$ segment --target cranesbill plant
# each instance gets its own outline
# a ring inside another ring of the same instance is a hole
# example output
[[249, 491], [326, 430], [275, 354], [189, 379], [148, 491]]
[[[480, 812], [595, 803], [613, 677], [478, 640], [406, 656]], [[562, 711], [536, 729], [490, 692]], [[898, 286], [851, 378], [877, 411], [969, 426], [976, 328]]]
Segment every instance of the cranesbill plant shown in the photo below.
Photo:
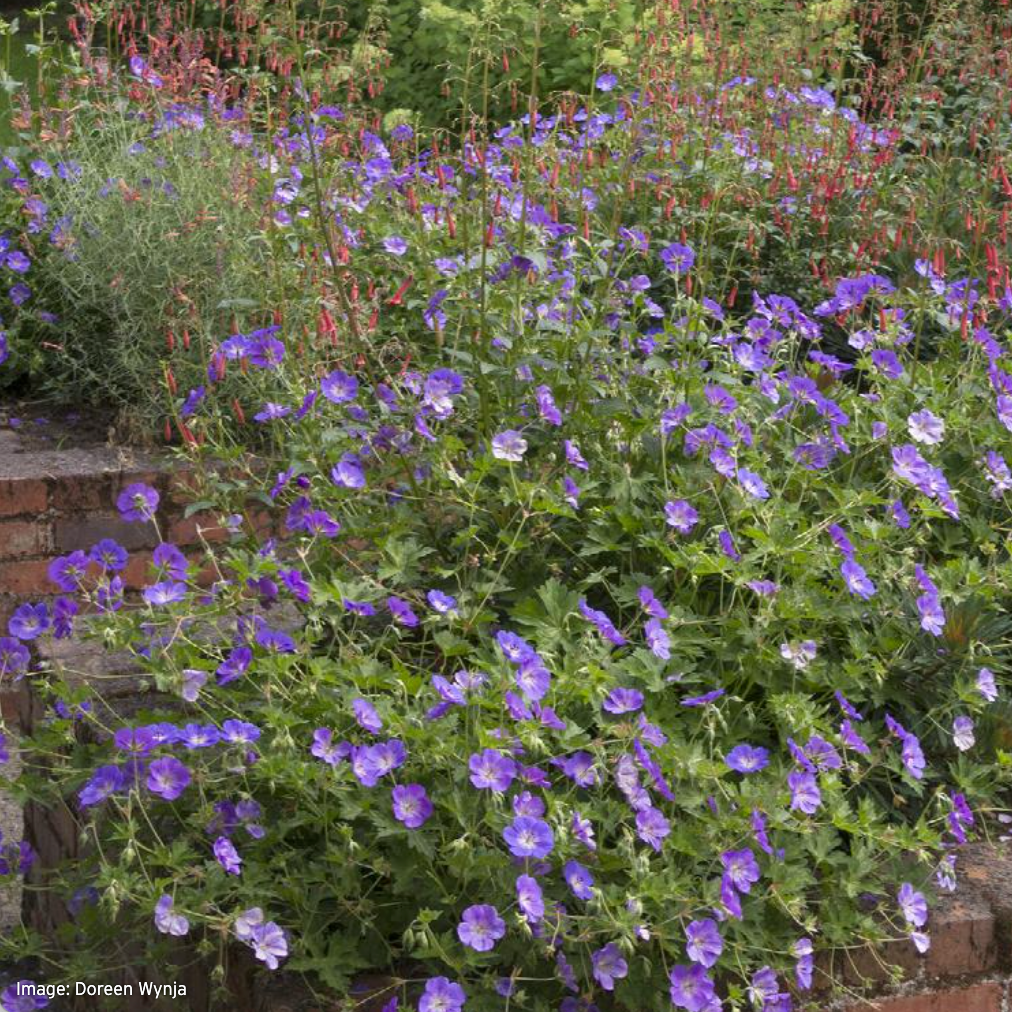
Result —
[[[270, 354], [278, 401], [258, 422], [273, 431], [273, 470], [209, 477], [201, 493], [229, 536], [198, 560], [163, 542], [138, 608], [123, 605], [124, 550], [109, 541], [55, 562], [50, 576], [65, 592], [56, 605], [20, 608], [0, 649], [6, 675], [23, 677], [32, 639], [70, 633], [78, 608], [109, 646], [131, 650], [165, 701], [124, 722], [52, 671], [32, 674], [55, 710], [32, 744], [47, 753], [94, 846], [66, 872], [66, 897], [83, 927], [79, 945], [101, 966], [103, 929], [149, 939], [153, 961], [171, 960], [165, 938], [190, 938], [206, 953], [244, 945], [267, 968], [301, 972], [329, 994], [347, 995], [359, 974], [380, 971], [389, 1009], [564, 1008], [790, 1009], [808, 1004], [817, 951], [904, 938], [921, 953], [931, 946], [930, 887], [955, 888], [959, 844], [982, 825], [1008, 775], [1009, 756], [996, 746], [1008, 660], [1008, 434], [1012, 427], [1012, 382], [1001, 337], [1008, 306], [975, 296], [972, 280], [941, 278], [925, 263], [920, 290], [898, 290], [880, 274], [843, 278], [823, 304], [804, 308], [789, 296], [755, 293], [750, 316], [730, 319], [717, 303], [675, 292], [658, 313], [634, 291], [603, 329], [592, 310], [539, 317], [520, 356], [509, 341], [493, 341], [479, 364], [464, 356], [381, 378], [362, 365], [311, 377], [286, 366], [284, 333], [232, 337], [239, 355]], [[637, 238], [637, 270], [676, 281], [692, 270], [692, 247], [653, 244]], [[134, 485], [117, 502], [125, 520], [158, 523], [157, 493]], [[939, 356], [927, 363], [911, 353], [922, 313], [944, 333]], [[245, 518], [251, 495], [270, 505], [274, 536], [256, 538]], [[824, 320], [849, 334], [847, 362], [819, 348]], [[532, 278], [513, 320], [536, 319], [541, 290]], [[576, 275], [595, 255], [561, 239]], [[439, 309], [451, 329], [459, 300]], [[216, 410], [213, 389], [198, 411]]]

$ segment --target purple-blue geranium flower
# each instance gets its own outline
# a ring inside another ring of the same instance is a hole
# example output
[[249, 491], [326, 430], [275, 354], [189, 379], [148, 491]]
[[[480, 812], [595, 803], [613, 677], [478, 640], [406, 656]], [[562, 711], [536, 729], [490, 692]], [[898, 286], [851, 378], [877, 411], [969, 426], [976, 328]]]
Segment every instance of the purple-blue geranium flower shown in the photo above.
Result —
[[651, 618], [645, 623], [644, 633], [648, 646], [653, 654], [660, 659], [665, 660], [670, 659], [670, 649], [671, 641], [659, 618]]
[[547, 857], [554, 847], [554, 836], [549, 825], [543, 820], [519, 815], [503, 832], [503, 836], [512, 854], [517, 857], [532, 857], [540, 859]]
[[788, 774], [788, 784], [791, 794], [791, 802], [790, 807], [792, 811], [797, 810], [809, 815], [814, 814], [818, 809], [821, 803], [821, 793], [815, 775], [808, 772], [796, 771]]
[[216, 839], [213, 848], [215, 857], [226, 873], [238, 876], [241, 872], [242, 859], [231, 841], [225, 836], [221, 836]]
[[356, 747], [352, 750], [351, 763], [353, 773], [363, 786], [372, 787], [376, 785], [381, 777], [385, 776], [405, 763], [407, 755], [405, 747], [398, 738], [373, 745]]
[[671, 828], [669, 820], [657, 808], [649, 807], [637, 810], [635, 822], [638, 837], [651, 846], [655, 851], [660, 852], [662, 848], [663, 840], [670, 834]]
[[614, 89], [618, 82], [616, 75], [609, 71], [599, 75], [595, 83], [597, 90], [604, 92], [608, 92]]
[[592, 953], [592, 973], [596, 981], [607, 991], [613, 991], [616, 980], [626, 977], [628, 972], [628, 964], [622, 956], [617, 944], [610, 943]]
[[665, 247], [659, 251], [659, 256], [669, 271], [680, 275], [690, 271], [695, 259], [695, 254], [691, 247], [677, 242]]
[[641, 605], [648, 614], [654, 618], [663, 620], [669, 617], [668, 612], [649, 586], [644, 585], [639, 588], [638, 595], [638, 599]]
[[602, 708], [608, 712], [616, 715], [635, 712], [642, 708], [644, 701], [644, 695], [637, 690], [624, 687], [618, 687], [610, 692], [602, 703]]
[[556, 405], [551, 389], [546, 385], [539, 385], [536, 389], [535, 393], [540, 417], [553, 426], [558, 426], [562, 424], [562, 416]]
[[383, 723], [374, 706], [369, 700], [362, 698], [356, 698], [352, 703], [352, 707], [355, 718], [360, 727], [372, 733], [377, 733], [383, 729]]
[[701, 695], [692, 697], [686, 697], [681, 700], [681, 705], [687, 707], [698, 707], [707, 705], [715, 701], [725, 695], [726, 690], [722, 688], [718, 688]]
[[173, 936], [180, 937], [185, 936], [189, 931], [190, 926], [187, 917], [175, 912], [173, 898], [166, 893], [156, 902], [154, 917], [154, 925], [159, 932]]
[[254, 420], [261, 423], [278, 419], [285, 417], [290, 414], [292, 409], [290, 407], [273, 402], [268, 402], [264, 404], [263, 408], [254, 415]]
[[175, 757], [169, 756], [154, 760], [148, 768], [147, 781], [147, 786], [150, 791], [168, 801], [174, 800], [180, 796], [191, 781], [191, 775], [189, 769]]
[[180, 582], [170, 580], [162, 581], [145, 588], [142, 593], [143, 599], [153, 606], [158, 607], [182, 601], [186, 596], [186, 585]]
[[738, 468], [736, 473], [737, 479], [747, 494], [754, 498], [761, 500], [768, 499], [770, 494], [767, 487], [759, 475], [745, 468]]
[[125, 788], [129, 782], [127, 777], [121, 768], [115, 765], [103, 765], [95, 769], [91, 777], [80, 791], [78, 795], [78, 800], [81, 807], [88, 807], [100, 803], [115, 792]]
[[152, 487], [143, 483], [134, 483], [127, 486], [119, 495], [117, 499], [117, 507], [124, 520], [135, 522], [145, 522], [154, 518], [160, 499], [159, 493]]
[[241, 646], [234, 648], [216, 669], [217, 682], [221, 685], [225, 685], [237, 679], [243, 675], [252, 661], [253, 653], [249, 647]]
[[396, 596], [391, 596], [387, 598], [387, 606], [393, 617], [395, 622], [408, 628], [412, 628], [418, 626], [420, 622], [417, 616], [406, 601]]
[[427, 980], [423, 993], [419, 1001], [419, 1012], [460, 1012], [466, 1002], [466, 996], [462, 987], [444, 976], [437, 976]]
[[455, 598], [437, 589], [434, 589], [427, 592], [426, 598], [430, 606], [436, 611], [441, 614], [447, 614], [451, 615], [456, 614], [457, 608], [457, 602]]
[[591, 787], [598, 783], [599, 779], [592, 755], [585, 751], [579, 750], [568, 756], [554, 758], [550, 762], [559, 768], [580, 787]]
[[457, 934], [461, 942], [479, 952], [490, 951], [498, 940], [505, 935], [506, 925], [494, 906], [486, 904], [477, 904], [466, 909], [457, 928]]
[[591, 873], [585, 866], [574, 860], [566, 861], [563, 870], [563, 875], [568, 886], [577, 898], [585, 901], [593, 898], [594, 879]]
[[30, 659], [29, 649], [16, 638], [4, 636], [0, 638], [0, 676], [7, 674], [19, 676], [27, 670]]
[[365, 474], [360, 459], [354, 453], [345, 453], [338, 462], [331, 470], [331, 478], [334, 484], [339, 487], [353, 489], [365, 488], [366, 482]]
[[11, 635], [23, 641], [30, 641], [37, 638], [50, 627], [51, 623], [48, 609], [45, 603], [41, 602], [37, 604], [26, 603], [16, 608], [8, 622], [8, 630]]
[[179, 732], [177, 740], [189, 750], [208, 748], [218, 743], [222, 739], [219, 730], [213, 725], [206, 725], [191, 723], [184, 726]]
[[347, 742], [334, 743], [332, 730], [327, 728], [317, 728], [313, 734], [313, 743], [310, 748], [311, 754], [325, 762], [329, 765], [334, 766], [351, 755], [353, 746]]
[[547, 694], [551, 680], [551, 675], [539, 656], [534, 655], [521, 662], [516, 673], [516, 681], [525, 699], [534, 702], [538, 702]]
[[536, 924], [543, 918], [545, 911], [544, 901], [541, 889], [536, 879], [526, 874], [518, 877], [516, 883], [518, 906], [529, 924]]
[[262, 731], [255, 724], [237, 719], [228, 719], [223, 722], [221, 740], [232, 744], [247, 745], [251, 744], [259, 739]]
[[485, 749], [480, 753], [472, 754], [469, 760], [470, 780], [477, 789], [489, 789], [497, 791], [505, 791], [516, 777], [516, 764], [513, 759], [494, 749]]
[[876, 587], [874, 583], [867, 575], [863, 567], [851, 558], [847, 558], [840, 566], [840, 570], [849, 591], [854, 595], [864, 600], [870, 599], [876, 592]]
[[60, 589], [67, 592], [74, 592], [83, 586], [89, 560], [83, 551], [77, 550], [66, 556], [56, 558], [49, 565], [47, 571], [48, 578]]
[[933, 445], [940, 443], [944, 437], [945, 428], [944, 421], [933, 414], [930, 410], [925, 409], [908, 415], [908, 431], [913, 441]]
[[433, 371], [426, 379], [422, 389], [423, 399], [422, 404], [439, 419], [447, 419], [453, 414], [454, 406], [452, 398], [462, 392], [464, 386], [463, 379], [460, 374], [452, 370], [443, 368]]
[[976, 687], [978, 692], [984, 699], [987, 703], [994, 702], [998, 697], [998, 690], [993, 672], [983, 666], [979, 671], [976, 680]]
[[691, 921], [686, 930], [686, 953], [691, 961], [707, 969], [715, 965], [723, 950], [723, 942], [717, 923], [711, 918]]
[[740, 850], [727, 851], [721, 854], [721, 861], [725, 872], [736, 890], [742, 893], [749, 894], [752, 885], [760, 879], [760, 870], [752, 850], [747, 847]]
[[737, 562], [741, 560], [741, 556], [737, 549], [732, 535], [727, 529], [719, 531], [718, 538], [723, 554], [732, 562]]
[[625, 638], [617, 629], [610, 619], [604, 612], [589, 606], [585, 598], [580, 598], [579, 603], [579, 609], [582, 615], [594, 624], [603, 637], [616, 646], [622, 646], [627, 642]]
[[901, 885], [897, 899], [901, 912], [908, 924], [914, 927], [922, 927], [927, 923], [928, 915], [928, 909], [926, 900], [923, 894], [919, 892], [909, 883], [905, 882]]
[[354, 400], [358, 392], [358, 382], [356, 378], [340, 370], [336, 370], [321, 379], [320, 388], [325, 398], [333, 403], [341, 404]]
[[288, 947], [287, 938], [282, 928], [272, 921], [252, 927], [250, 944], [256, 958], [266, 965], [268, 969], [274, 970], [278, 968], [280, 959], [285, 958], [288, 954]]
[[674, 1006], [687, 1012], [716, 1012], [720, 1007], [713, 982], [703, 965], [696, 963], [688, 965], [676, 965], [670, 972], [670, 997]]
[[689, 534], [698, 521], [698, 512], [686, 500], [678, 500], [665, 503], [666, 523], [682, 534]]
[[392, 791], [392, 803], [394, 817], [410, 829], [416, 829], [423, 825], [433, 813], [433, 805], [424, 787], [418, 784], [396, 785]]
[[725, 761], [729, 768], [739, 773], [750, 774], [758, 772], [766, 767], [769, 761], [769, 754], [767, 749], [745, 743], [737, 746], [726, 755]]

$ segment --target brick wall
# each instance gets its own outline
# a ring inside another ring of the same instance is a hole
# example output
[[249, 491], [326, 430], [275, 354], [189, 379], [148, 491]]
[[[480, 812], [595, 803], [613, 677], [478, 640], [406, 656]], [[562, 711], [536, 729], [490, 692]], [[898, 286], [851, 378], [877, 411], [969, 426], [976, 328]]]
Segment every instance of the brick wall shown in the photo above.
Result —
[[[132, 558], [122, 576], [128, 588], [138, 589], [145, 580], [150, 554], [158, 542], [153, 525], [124, 522], [116, 512], [115, 499], [123, 487], [139, 480], [157, 487], [162, 497], [157, 518], [160, 529], [179, 545], [196, 544], [201, 533], [214, 539], [222, 534], [209, 517], [184, 518], [185, 486], [168, 460], [100, 445], [59, 450], [40, 449], [36, 441], [23, 440], [12, 430], [0, 432], [0, 635], [5, 635], [10, 614], [24, 600], [48, 600], [59, 592], [46, 576], [51, 560], [76, 550], [88, 551], [99, 540], [112, 537], [131, 552]], [[130, 693], [133, 682], [121, 671], [113, 671], [118, 662], [90, 645], [61, 640], [45, 647], [46, 660], [103, 678], [103, 693]], [[7, 842], [27, 837], [49, 860], [65, 848], [75, 831], [70, 819], [25, 828], [22, 810], [0, 792], [0, 831]], [[0, 715], [9, 738], [30, 723], [34, 717], [27, 679], [17, 685], [0, 681]], [[0, 889], [0, 932], [18, 920], [20, 896], [5, 886]], [[110, 677], [119, 674], [118, 684], [110, 685]], [[32, 816], [44, 821], [43, 812], [34, 812]]]
[[[123, 575], [128, 585], [137, 588], [144, 579], [148, 554], [157, 541], [151, 525], [123, 523], [115, 511], [114, 500], [123, 486], [139, 480], [156, 486], [163, 496], [157, 520], [162, 531], [179, 545], [196, 544], [199, 530], [213, 539], [221, 535], [209, 517], [182, 518], [185, 490], [171, 464], [148, 456], [102, 447], [39, 451], [20, 448], [11, 433], [0, 433], [0, 634], [5, 633], [8, 616], [20, 601], [44, 599], [57, 593], [45, 575], [51, 559], [78, 549], [87, 550], [101, 538], [114, 538], [137, 555]], [[837, 956], [822, 968], [849, 990], [849, 997], [823, 1000], [823, 1012], [1012, 1012], [1012, 845], [964, 847], [957, 862], [961, 885], [958, 893], [936, 904], [929, 926], [933, 947], [920, 957], [909, 942], [895, 943], [879, 953], [858, 950]], [[93, 678], [119, 679], [120, 692], [130, 694], [132, 683], [116, 660], [93, 646], [61, 643], [48, 652], [50, 663], [65, 663]], [[48, 862], [73, 844], [73, 822], [68, 813], [34, 813], [30, 834]], [[33, 718], [27, 680], [18, 687], [0, 686], [0, 708], [8, 731]], [[0, 826], [7, 840], [22, 838], [22, 812], [0, 795]], [[279, 995], [274, 987], [260, 996], [259, 1005], [274, 1012], [306, 1007], [292, 997], [298, 987]], [[19, 914], [0, 890], [0, 930]], [[890, 989], [886, 963], [902, 967], [907, 984]]]

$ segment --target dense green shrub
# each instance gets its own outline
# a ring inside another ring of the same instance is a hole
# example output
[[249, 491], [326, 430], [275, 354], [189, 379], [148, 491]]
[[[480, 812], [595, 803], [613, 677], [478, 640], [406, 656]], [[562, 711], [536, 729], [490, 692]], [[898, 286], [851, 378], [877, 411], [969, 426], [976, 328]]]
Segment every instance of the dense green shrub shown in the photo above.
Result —
[[[278, 958], [338, 995], [365, 969], [389, 975], [389, 996], [410, 1002], [446, 977], [463, 985], [469, 1008], [557, 1007], [568, 986], [603, 1007], [667, 1008], [690, 1008], [791, 1008], [785, 973], [804, 991], [812, 969], [808, 950], [911, 935], [920, 950], [930, 945], [923, 882], [953, 877], [952, 851], [1008, 781], [1010, 756], [995, 745], [1008, 666], [1010, 565], [1004, 527], [1012, 479], [999, 451], [1012, 420], [1001, 346], [986, 330], [962, 342], [963, 281], [896, 293], [878, 276], [842, 280], [832, 301], [807, 313], [784, 295], [757, 296], [752, 317], [722, 319], [717, 305], [672, 292], [658, 315], [638, 278], [691, 278], [692, 250], [677, 245], [632, 252], [623, 260], [604, 330], [591, 305], [529, 278], [517, 289], [504, 277], [488, 295], [499, 337], [476, 365], [463, 348], [381, 385], [369, 367], [310, 380], [280, 352], [265, 357], [263, 336], [233, 341], [285, 390], [261, 415], [275, 436], [277, 480], [209, 474], [199, 493], [235, 530], [230, 545], [207, 551], [218, 578], [210, 595], [174, 546], [162, 547], [141, 609], [112, 610], [123, 553], [105, 544], [94, 576], [75, 576], [80, 560], [59, 561], [52, 576], [100, 610], [88, 626], [110, 646], [132, 649], [154, 685], [178, 701], [110, 726], [100, 699], [49, 674], [34, 678], [57, 712], [31, 745], [57, 765], [54, 792], [72, 791], [95, 849], [68, 870], [63, 889], [82, 919], [71, 957], [76, 972], [100, 973], [113, 937], [151, 938], [150, 966], [174, 965], [159, 933], [194, 935], [210, 953], [238, 933], [270, 967]], [[595, 251], [539, 228], [532, 236], [549, 268], [592, 272]], [[275, 505], [284, 536], [265, 544], [242, 533], [244, 506], [258, 489]], [[852, 367], [818, 350], [819, 317], [843, 317], [857, 356]], [[925, 317], [945, 328], [945, 349], [931, 366], [909, 354]], [[118, 503], [127, 517], [143, 522], [155, 505], [151, 492], [135, 486]], [[11, 630], [28, 639], [45, 630], [49, 614], [25, 606]], [[681, 985], [688, 973], [706, 995], [713, 964], [720, 999], [696, 1005]], [[431, 306], [433, 324], [453, 332], [455, 303]], [[80, 723], [114, 737], [80, 747]], [[20, 666], [16, 642], [4, 641], [8, 668]], [[546, 298], [555, 308], [524, 326]], [[213, 390], [197, 414], [216, 410]]]

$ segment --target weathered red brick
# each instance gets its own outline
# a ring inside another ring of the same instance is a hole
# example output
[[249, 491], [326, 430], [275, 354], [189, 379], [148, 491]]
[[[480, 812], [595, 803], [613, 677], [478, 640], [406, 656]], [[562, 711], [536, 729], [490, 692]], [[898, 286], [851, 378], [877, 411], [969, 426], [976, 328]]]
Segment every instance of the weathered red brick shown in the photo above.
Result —
[[87, 550], [103, 538], [111, 538], [130, 551], [143, 548], [153, 548], [158, 540], [154, 524], [148, 523], [128, 522], [113, 514], [91, 514], [57, 519], [54, 524], [54, 537], [56, 550], [63, 555], [77, 549]]
[[189, 468], [184, 468], [172, 472], [166, 476], [166, 493], [169, 501], [178, 504], [186, 504], [194, 500], [199, 478], [195, 471]]
[[170, 524], [166, 539], [180, 545], [190, 545], [197, 544], [204, 540], [214, 543], [223, 541], [227, 538], [228, 531], [217, 523], [216, 515], [211, 513], [199, 513], [192, 516], [178, 519]]
[[4, 688], [0, 690], [0, 716], [8, 726], [17, 721], [20, 712], [19, 689], [15, 688]]
[[932, 912], [929, 929], [932, 944], [925, 960], [925, 972], [931, 976], [951, 976], [983, 973], [997, 966], [997, 954], [995, 917], [989, 905], [972, 891], [948, 898]]
[[843, 1012], [1001, 1012], [1004, 987], [996, 983], [987, 983], [953, 989], [935, 990], [918, 994], [881, 998], [847, 1006]]
[[112, 504], [112, 474], [100, 471], [90, 474], [64, 475], [51, 479], [50, 504], [52, 508], [62, 512], [74, 512], [109, 508]]
[[960, 849], [957, 861], [957, 870], [961, 884], [972, 889], [986, 901], [995, 919], [995, 956], [997, 964], [1007, 970], [1012, 968], [1012, 849], [1007, 845], [978, 843]]
[[24, 519], [0, 521], [0, 558], [7, 559], [52, 554], [52, 533], [50, 523], [45, 519], [32, 520]]
[[0, 561], [0, 594], [9, 594], [30, 597], [54, 593], [59, 589], [47, 579], [49, 560], [36, 560]]
[[847, 985], [856, 987], [887, 984], [894, 980], [893, 969], [899, 968], [904, 979], [914, 976], [923, 962], [912, 943], [904, 939], [886, 943], [876, 948], [869, 946], [832, 953], [827, 961], [831, 964], [830, 977], [834, 980], [842, 980]]
[[32, 478], [15, 478], [13, 479], [0, 479], [0, 516], [34, 516], [45, 511], [48, 504], [48, 492], [44, 481]]
[[126, 566], [119, 574], [127, 588], [135, 590], [148, 585], [152, 582], [151, 568], [152, 554], [148, 552], [139, 552], [133, 554]]

